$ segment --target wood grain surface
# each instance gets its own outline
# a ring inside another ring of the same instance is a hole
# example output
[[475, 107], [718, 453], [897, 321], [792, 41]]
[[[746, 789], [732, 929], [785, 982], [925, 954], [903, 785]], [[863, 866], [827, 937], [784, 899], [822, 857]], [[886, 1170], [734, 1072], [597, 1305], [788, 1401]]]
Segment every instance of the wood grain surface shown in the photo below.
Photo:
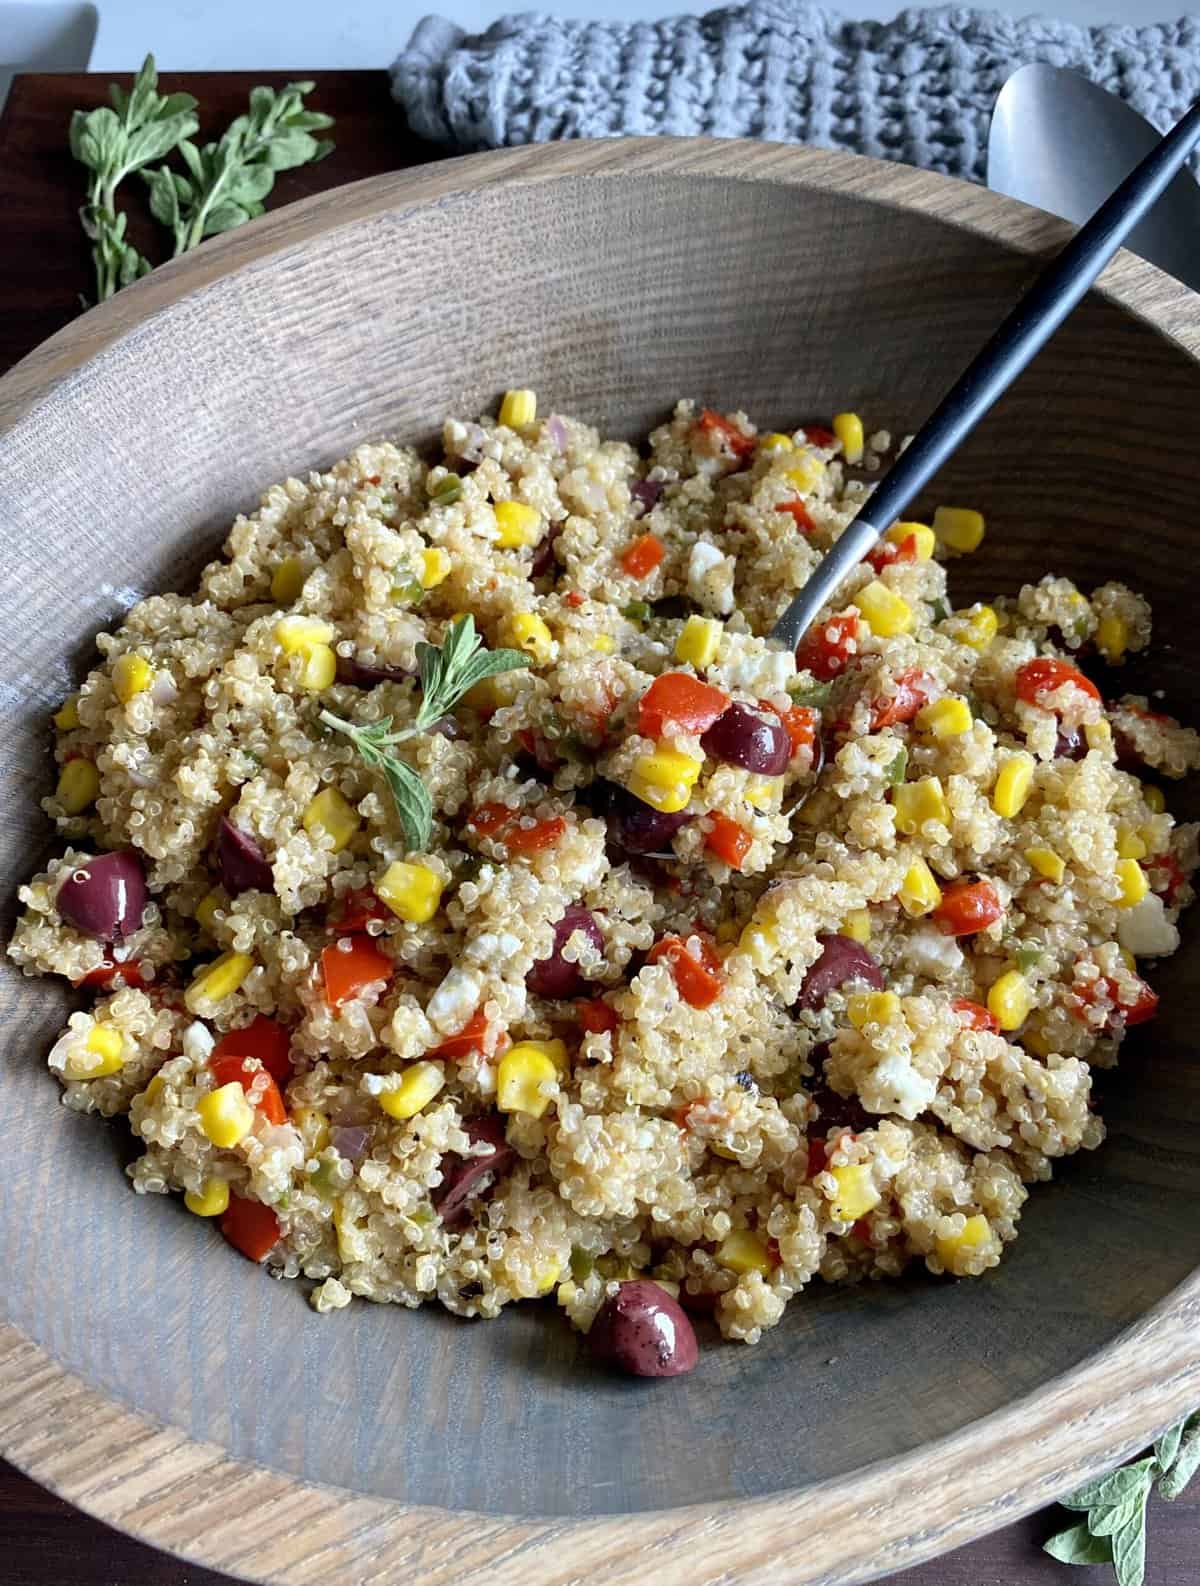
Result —
[[[1194, 1281], [1103, 1355], [1034, 1390], [1023, 1407], [847, 1482], [832, 1474], [798, 1500], [776, 1497], [714, 1510], [632, 1515], [615, 1522], [460, 1522], [450, 1515], [298, 1484], [168, 1428], [155, 1428], [75, 1379], [10, 1328], [0, 1330], [0, 1447], [92, 1511], [192, 1556], [284, 1581], [557, 1581], [578, 1574], [596, 1582], [625, 1580], [651, 1570], [663, 1580], [769, 1582], [861, 1578], [864, 1569], [904, 1563], [1020, 1513], [1113, 1454], [1126, 1451], [1200, 1393], [1195, 1337], [1198, 1296]], [[471, 172], [350, 191], [225, 240], [143, 284], [24, 366], [0, 396], [10, 418], [38, 401], [80, 359], [129, 333], [199, 283], [218, 282], [234, 264], [267, 270], [281, 250], [419, 203], [440, 204], [476, 167]], [[975, 246], [985, 288], [1018, 285], [1020, 257], [1057, 242], [1062, 230], [1030, 216], [1006, 227], [1015, 252], [981, 246], [998, 219], [993, 200], [914, 175], [818, 158], [808, 165], [775, 149], [661, 151], [630, 145], [555, 154], [572, 179], [630, 169], [754, 173], [763, 181], [804, 181], [917, 213], [953, 215], [959, 230], [945, 246]], [[53, 115], [32, 132], [21, 111], [43, 79], [19, 81], [0, 132], [0, 197], [15, 183], [18, 204], [3, 212], [32, 219], [41, 259], [0, 257], [0, 320], [9, 353], [21, 351], [21, 325], [31, 315], [42, 335], [65, 317], [85, 278], [77, 247], [72, 268], [57, 265], [75, 237], [69, 203], [54, 216], [72, 172], [48, 135]], [[39, 1527], [50, 1519], [58, 1500], [21, 1498], [16, 1488], [15, 1582], [30, 1559], [30, 1580], [142, 1581], [209, 1586], [221, 1577], [159, 1557], [79, 1516], [79, 1570], [50, 1577], [32, 1556]], [[1057, 1522], [1041, 1516], [906, 1577], [913, 1584], [1061, 1579], [1034, 1545]], [[339, 116], [339, 155], [346, 149], [346, 121], [361, 129], [365, 171], [403, 164], [406, 146], [385, 103], [382, 74], [331, 74], [316, 101]], [[1094, 345], [1138, 345], [1163, 403], [1193, 393], [1191, 361], [1114, 309], [1100, 306], [1074, 348], [1076, 367]], [[1163, 278], [1123, 260], [1108, 277], [1117, 297], [1195, 346], [1189, 305]], [[1156, 1511], [1150, 1582], [1163, 1586], [1195, 1581], [1195, 1502]], [[252, 79], [179, 78], [166, 86], [186, 86], [226, 119]], [[95, 79], [53, 81], [60, 113], [98, 98]], [[1170, 1262], [1147, 1248], [1146, 1295], [1167, 1295]], [[1105, 1293], [1118, 1327], [1144, 1309], [1114, 1283]], [[1137, 1136], [1141, 1120], [1118, 1146], [1117, 1165], [1136, 1180]], [[517, 158], [507, 169], [541, 181], [546, 167]], [[295, 177], [339, 178], [332, 161]], [[12, 1488], [4, 1484], [0, 1522], [8, 1527]], [[1165, 1199], [1152, 1195], [1141, 1207], [1161, 1219]], [[969, 342], [978, 327], [964, 322], [950, 332]], [[1182, 625], [1180, 663], [1192, 664]], [[358, 106], [372, 102], [373, 131]], [[1177, 486], [1167, 477], [1164, 513]], [[48, 211], [37, 221], [38, 190]], [[1072, 475], [1062, 500], [1079, 489]]]

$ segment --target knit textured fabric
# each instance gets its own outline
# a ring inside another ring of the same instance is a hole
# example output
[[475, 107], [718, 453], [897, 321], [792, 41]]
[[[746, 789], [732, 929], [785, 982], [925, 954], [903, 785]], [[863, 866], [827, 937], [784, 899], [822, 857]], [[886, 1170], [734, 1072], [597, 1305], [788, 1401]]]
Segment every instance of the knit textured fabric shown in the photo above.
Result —
[[988, 124], [997, 93], [1016, 67], [1034, 61], [1073, 68], [1121, 96], [1163, 131], [1200, 95], [1200, 17], [1156, 25], [1081, 27], [1036, 17], [1020, 20], [975, 8], [908, 9], [890, 23], [850, 21], [804, 0], [755, 0], [745, 5], [655, 22], [619, 23], [569, 21], [541, 14], [509, 15], [475, 37], [436, 16], [423, 19], [392, 69], [392, 88], [415, 134], [465, 151], [569, 138], [656, 134], [736, 136], [812, 144], [891, 159], [978, 181], [984, 180]]

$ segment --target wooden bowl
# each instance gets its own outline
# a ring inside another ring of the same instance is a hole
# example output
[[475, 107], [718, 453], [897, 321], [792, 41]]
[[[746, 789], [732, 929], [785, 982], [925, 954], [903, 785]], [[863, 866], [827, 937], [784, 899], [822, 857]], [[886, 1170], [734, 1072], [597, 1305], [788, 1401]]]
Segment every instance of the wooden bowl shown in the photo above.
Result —
[[[988, 1278], [812, 1289], [756, 1349], [708, 1346], [693, 1376], [657, 1385], [600, 1376], [551, 1306], [524, 1306], [489, 1327], [362, 1304], [326, 1320], [309, 1311], [301, 1285], [271, 1283], [168, 1199], [135, 1200], [120, 1174], [125, 1148], [114, 1131], [61, 1109], [42, 1059], [67, 1003], [50, 985], [4, 972], [0, 1446], [17, 1465], [96, 1515], [205, 1564], [277, 1583], [490, 1584], [847, 1581], [902, 1566], [1010, 1520], [1132, 1449], [1200, 1398], [1200, 1111], [1197, 932], [1158, 975], [1162, 1015], [1135, 1039], [1105, 1102], [1111, 1138], [1032, 1194], [1016, 1246]], [[6, 902], [50, 842], [36, 799], [49, 783], [47, 713], [135, 591], [186, 588], [230, 521], [267, 483], [339, 456], [369, 435], [427, 441], [446, 412], [475, 413], [511, 384], [536, 386], [543, 403], [637, 437], [685, 392], [777, 427], [851, 405], [894, 432], [920, 421], [1066, 232], [1056, 221], [973, 187], [859, 159], [773, 146], [662, 140], [563, 145], [485, 156], [369, 181], [277, 213], [160, 272], [74, 324], [0, 383], [0, 492], [5, 518], [2, 867]], [[1052, 567], [1089, 585], [1115, 575], [1149, 594], [1158, 616], [1154, 677], [1186, 715], [1200, 654], [1193, 526], [1200, 452], [1200, 341], [1190, 294], [1125, 255], [939, 481], [938, 497], [987, 509], [986, 550], [955, 574], [960, 595], [1010, 589]]]

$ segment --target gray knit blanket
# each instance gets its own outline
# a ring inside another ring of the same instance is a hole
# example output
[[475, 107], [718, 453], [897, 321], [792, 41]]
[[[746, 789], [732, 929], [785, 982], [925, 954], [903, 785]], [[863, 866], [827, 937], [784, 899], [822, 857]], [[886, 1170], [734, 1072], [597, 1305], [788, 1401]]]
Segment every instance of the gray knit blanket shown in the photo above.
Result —
[[988, 124], [996, 96], [1011, 71], [1032, 60], [1074, 68], [1123, 97], [1164, 131], [1200, 93], [1200, 17], [1141, 27], [1079, 27], [1043, 18], [1016, 20], [991, 11], [966, 8], [908, 9], [891, 23], [851, 22], [805, 0], [751, 0], [750, 4], [656, 22], [589, 23], [530, 13], [508, 16], [474, 37], [437, 16], [423, 19], [391, 69], [393, 90], [416, 134], [468, 151], [569, 138], [663, 133], [755, 137], [854, 151], [983, 181]]

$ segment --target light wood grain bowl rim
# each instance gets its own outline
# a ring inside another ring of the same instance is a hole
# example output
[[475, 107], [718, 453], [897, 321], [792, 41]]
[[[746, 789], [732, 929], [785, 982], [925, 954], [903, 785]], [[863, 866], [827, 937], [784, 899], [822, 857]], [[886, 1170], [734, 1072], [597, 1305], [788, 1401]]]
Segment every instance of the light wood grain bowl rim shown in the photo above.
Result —
[[[1198, 1272], [1100, 1353], [1006, 1408], [909, 1454], [788, 1495], [592, 1520], [521, 1520], [415, 1507], [304, 1482], [243, 1462], [116, 1404], [61, 1367], [16, 1328], [0, 1322], [0, 1452], [20, 1469], [102, 1521], [205, 1566], [285, 1586], [370, 1586], [403, 1579], [415, 1586], [547, 1586], [570, 1579], [611, 1586], [653, 1578], [663, 1586], [852, 1582], [905, 1567], [1016, 1519], [1128, 1452], [1200, 1400], [1200, 1278]], [[364, 181], [294, 204], [167, 266], [59, 332], [0, 381], [0, 428], [31, 412], [52, 388], [94, 356], [191, 292], [338, 228], [445, 200], [473, 189], [569, 179], [675, 176], [767, 182], [831, 190], [936, 218], [987, 241], [1036, 257], [1060, 246], [1069, 228], [1044, 214], [964, 183], [852, 156], [759, 143], [655, 138], [552, 145], [449, 161]], [[1102, 291], [1108, 299], [1200, 358], [1200, 318], [1191, 292], [1126, 253], [1105, 272]]]

